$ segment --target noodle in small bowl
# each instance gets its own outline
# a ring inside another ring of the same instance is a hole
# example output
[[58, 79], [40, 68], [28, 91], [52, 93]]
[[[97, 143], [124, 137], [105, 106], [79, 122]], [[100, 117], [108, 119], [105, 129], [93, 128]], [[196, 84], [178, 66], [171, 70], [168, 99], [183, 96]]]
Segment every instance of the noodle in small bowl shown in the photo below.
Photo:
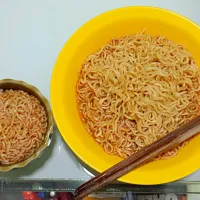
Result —
[[50, 105], [48, 101], [40, 92], [37, 88], [24, 82], [10, 79], [4, 79], [0, 81], [0, 171], [4, 172], [9, 171], [15, 168], [20, 168], [25, 166], [40, 156], [46, 147], [50, 144], [53, 132], [53, 115], [51, 111]]
[[[199, 114], [200, 69], [196, 66], [200, 66], [200, 29], [196, 24], [177, 14], [163, 9], [151, 7], [126, 7], [107, 12], [94, 18], [81, 27], [67, 42], [60, 53], [53, 72], [51, 86], [51, 99], [54, 116], [59, 129], [65, 141], [78, 157], [97, 172], [101, 172], [112, 166], [126, 157], [158, 139]], [[147, 185], [167, 183], [184, 177], [199, 169], [200, 151], [199, 147], [200, 141], [199, 135], [143, 166], [120, 178], [119, 180], [127, 183]]]

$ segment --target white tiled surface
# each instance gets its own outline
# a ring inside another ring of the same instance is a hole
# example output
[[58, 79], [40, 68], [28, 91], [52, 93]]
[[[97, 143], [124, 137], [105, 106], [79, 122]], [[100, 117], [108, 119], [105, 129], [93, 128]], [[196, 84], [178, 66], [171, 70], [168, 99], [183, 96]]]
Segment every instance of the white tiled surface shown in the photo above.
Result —
[[[200, 25], [200, 16], [199, 12], [200, 4], [200, 0], [28, 0], [0, 0], [0, 79], [7, 78], [11, 78], [23, 80], [38, 87], [45, 96], [49, 98], [49, 87], [52, 70], [56, 59], [59, 52], [66, 41], [75, 30], [88, 20], [97, 15], [108, 10], [119, 7], [133, 5], [148, 5], [166, 8], [184, 15]], [[40, 159], [25, 168], [12, 171], [8, 173], [0, 173], [0, 177], [14, 177], [37, 178], [80, 178], [87, 179], [89, 177], [81, 168], [59, 135], [57, 130], [51, 146]], [[200, 173], [197, 172], [184, 180], [200, 181]]]

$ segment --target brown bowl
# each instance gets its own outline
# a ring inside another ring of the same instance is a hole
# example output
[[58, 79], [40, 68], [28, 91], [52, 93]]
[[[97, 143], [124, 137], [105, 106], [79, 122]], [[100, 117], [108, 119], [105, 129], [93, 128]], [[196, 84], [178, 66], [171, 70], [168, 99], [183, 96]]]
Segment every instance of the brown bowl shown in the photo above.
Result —
[[0, 80], [0, 89], [5, 89], [3, 90], [9, 89], [18, 90], [22, 90], [36, 97], [41, 103], [45, 109], [47, 116], [47, 121], [48, 125], [47, 128], [47, 132], [44, 140], [40, 147], [36, 152], [26, 159], [17, 163], [13, 164], [5, 165], [0, 164], [0, 171], [2, 172], [9, 171], [15, 168], [20, 168], [26, 166], [26, 165], [40, 156], [44, 150], [44, 149], [48, 147], [51, 141], [52, 136], [53, 132], [53, 116], [50, 105], [48, 101], [40, 92], [37, 88], [22, 81], [15, 80], [9, 79], [2, 79], [4, 80]]

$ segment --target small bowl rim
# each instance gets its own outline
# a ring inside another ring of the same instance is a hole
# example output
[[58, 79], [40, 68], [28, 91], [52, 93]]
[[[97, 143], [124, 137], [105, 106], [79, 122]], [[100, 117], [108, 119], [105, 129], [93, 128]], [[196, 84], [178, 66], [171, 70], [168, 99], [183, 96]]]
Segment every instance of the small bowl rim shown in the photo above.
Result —
[[[23, 90], [23, 87], [28, 89], [37, 95], [31, 94], [35, 96], [39, 101], [43, 103], [43, 105], [45, 108], [48, 120], [48, 128], [45, 137], [44, 141], [41, 145], [37, 150], [36, 152], [26, 159], [20, 162], [8, 165], [0, 165], [0, 172], [7, 172], [11, 170], [16, 168], [20, 168], [24, 167], [30, 163], [34, 160], [37, 159], [50, 144], [51, 140], [51, 137], [53, 133], [53, 128], [54, 124], [53, 115], [50, 105], [49, 101], [48, 100], [36, 87], [25, 82], [20, 80], [16, 80], [7, 78], [8, 79], [4, 79], [0, 80], [0, 90], [2, 84], [15, 84], [19, 86], [23, 86], [21, 90]], [[7, 89], [11, 89], [13, 88], [9, 88]]]

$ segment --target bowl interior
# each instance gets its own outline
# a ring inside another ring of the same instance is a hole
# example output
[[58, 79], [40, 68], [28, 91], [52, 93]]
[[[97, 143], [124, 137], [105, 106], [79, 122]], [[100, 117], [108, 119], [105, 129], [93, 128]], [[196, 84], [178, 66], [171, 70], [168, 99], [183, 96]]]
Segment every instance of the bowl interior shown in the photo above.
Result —
[[44, 141], [38, 150], [32, 155], [25, 160], [14, 164], [4, 165], [0, 165], [0, 171], [7, 171], [13, 168], [23, 167], [41, 154], [45, 147], [47, 147], [49, 143], [50, 135], [52, 134], [53, 128], [53, 117], [49, 103], [47, 99], [40, 93], [38, 89], [33, 86], [26, 83], [22, 81], [18, 81], [10, 79], [3, 79], [5, 80], [0, 80], [0, 89], [7, 90], [11, 89], [16, 90], [22, 90], [36, 97], [40, 102], [45, 109], [47, 117], [47, 124], [48, 122], [47, 131]]
[[[80, 28], [70, 39], [65, 45], [60, 53], [55, 66], [52, 78], [51, 87], [51, 98], [54, 116], [60, 131], [65, 141], [76, 154], [81, 159], [92, 168], [100, 172], [110, 167], [121, 160], [119, 157], [106, 154], [100, 146], [96, 143], [92, 137], [86, 130], [80, 119], [77, 109], [75, 88], [81, 65], [87, 56], [97, 51], [102, 46], [108, 42], [113, 38], [120, 37], [125, 35], [138, 33], [145, 29], [147, 34], [164, 36], [186, 47], [196, 59], [198, 65], [200, 66], [200, 28], [185, 18], [171, 12], [151, 7], [128, 7], [111, 11], [103, 14], [93, 19]], [[186, 147], [181, 150], [177, 156], [171, 159], [152, 162], [140, 168], [135, 170], [121, 178], [119, 180], [130, 183], [139, 184], [161, 184], [181, 178], [193, 172], [199, 168], [199, 164], [195, 161], [200, 158], [200, 151], [199, 147], [200, 139], [200, 135], [192, 140]]]

